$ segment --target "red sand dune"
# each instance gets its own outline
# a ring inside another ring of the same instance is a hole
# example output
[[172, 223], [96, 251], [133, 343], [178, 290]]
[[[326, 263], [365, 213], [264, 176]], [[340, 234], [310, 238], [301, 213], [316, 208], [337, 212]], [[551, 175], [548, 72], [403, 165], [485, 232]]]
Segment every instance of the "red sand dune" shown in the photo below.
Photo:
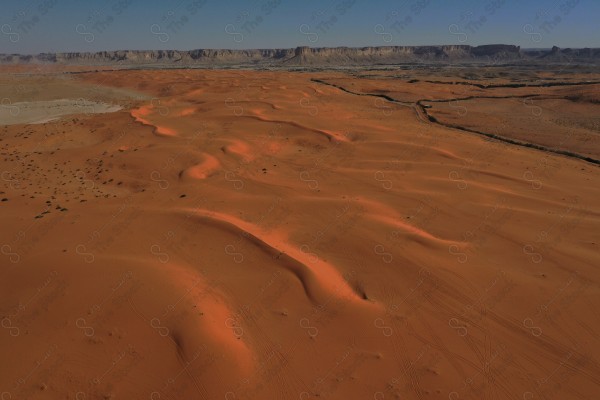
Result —
[[191, 177], [195, 179], [205, 179], [210, 176], [210, 174], [214, 172], [218, 169], [220, 165], [219, 161], [215, 157], [208, 154], [204, 154], [204, 161], [199, 164], [187, 169], [185, 172], [186, 175]]
[[130, 111], [131, 116], [135, 118], [136, 122], [140, 122], [144, 125], [153, 126], [155, 132], [160, 135], [171, 136], [176, 136], [177, 134], [174, 130], [167, 127], [156, 125], [149, 121], [153, 113], [154, 107], [153, 105], [146, 105]]
[[[54, 84], [64, 98], [98, 84], [109, 101], [126, 107], [114, 113], [72, 115], [47, 124], [0, 126], [0, 249], [0, 400], [33, 399], [378, 399], [594, 399], [600, 389], [599, 251], [600, 191], [598, 166], [580, 159], [501, 142], [435, 123], [413, 101], [428, 97], [431, 88], [440, 99], [464, 89], [436, 83], [409, 83], [399, 78], [358, 78], [335, 72], [315, 73], [197, 70], [140, 70], [81, 73], [55, 82], [56, 76], [19, 77], [25, 85]], [[356, 91], [384, 90], [387, 83], [406, 105], [349, 93], [310, 79], [314, 78], [349, 85]], [[536, 129], [535, 119], [519, 119], [521, 129]], [[470, 125], [486, 126], [475, 112]]]

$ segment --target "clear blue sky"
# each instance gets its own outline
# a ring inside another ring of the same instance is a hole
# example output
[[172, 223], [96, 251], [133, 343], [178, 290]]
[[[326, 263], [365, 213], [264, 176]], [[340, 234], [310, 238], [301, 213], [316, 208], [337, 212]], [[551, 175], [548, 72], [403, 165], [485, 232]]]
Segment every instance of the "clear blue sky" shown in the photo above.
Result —
[[476, 45], [494, 43], [516, 44], [526, 48], [551, 47], [600, 47], [600, 0], [394, 0], [170, 0], [0, 0], [0, 53], [32, 54], [42, 52], [115, 50], [122, 49], [273, 48], [285, 48], [306, 45], [315, 47], [350, 46], [460, 44]]

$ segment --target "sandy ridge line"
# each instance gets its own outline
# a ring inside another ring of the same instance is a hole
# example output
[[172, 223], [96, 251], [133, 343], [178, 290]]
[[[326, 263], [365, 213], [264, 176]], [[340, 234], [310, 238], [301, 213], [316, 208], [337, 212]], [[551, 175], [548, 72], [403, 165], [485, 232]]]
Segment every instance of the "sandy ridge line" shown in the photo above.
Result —
[[340, 272], [331, 264], [323, 260], [313, 257], [309, 252], [303, 252], [301, 247], [295, 246], [288, 241], [285, 232], [264, 232], [260, 227], [227, 214], [200, 209], [180, 209], [181, 214], [193, 215], [218, 228], [242, 235], [258, 247], [270, 255], [275, 260], [279, 260], [283, 263], [285, 268], [298, 278], [307, 296], [312, 303], [319, 304], [326, 296], [331, 295], [352, 299], [359, 303], [365, 305], [369, 303], [349, 285]]

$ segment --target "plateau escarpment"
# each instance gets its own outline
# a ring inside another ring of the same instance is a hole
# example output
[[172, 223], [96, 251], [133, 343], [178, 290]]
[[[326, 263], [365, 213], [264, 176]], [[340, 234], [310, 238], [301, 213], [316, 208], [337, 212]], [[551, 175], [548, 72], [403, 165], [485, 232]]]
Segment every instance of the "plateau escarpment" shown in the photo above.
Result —
[[95, 52], [43, 53], [36, 55], [0, 54], [0, 63], [8, 64], [29, 63], [51, 63], [83, 65], [142, 65], [146, 64], [219, 65], [235, 65], [288, 66], [294, 65], [319, 66], [345, 65], [354, 66], [379, 64], [378, 65], [409, 63], [434, 63], [438, 62], [503, 64], [510, 63], [587, 63], [596, 64], [600, 59], [600, 49], [589, 48], [579, 49], [561, 49], [557, 47], [550, 49], [523, 49], [514, 45], [493, 44], [480, 46], [458, 45], [422, 46], [393, 46], [350, 48], [346, 47], [312, 48], [304, 46], [293, 49], [261, 49], [239, 50], [217, 49], [199, 49], [186, 51], [170, 50], [128, 50]]

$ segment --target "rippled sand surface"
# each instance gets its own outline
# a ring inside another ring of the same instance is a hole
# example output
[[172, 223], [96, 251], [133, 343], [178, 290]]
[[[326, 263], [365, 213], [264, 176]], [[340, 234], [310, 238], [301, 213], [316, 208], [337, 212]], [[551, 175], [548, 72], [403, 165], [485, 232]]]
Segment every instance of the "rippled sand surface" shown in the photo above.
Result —
[[[386, 82], [338, 73], [175, 70], [167, 71], [109, 71], [78, 74], [61, 86], [66, 93], [85, 93], [85, 87], [104, 88], [85, 103], [49, 98], [20, 108], [21, 124], [0, 126], [0, 387], [1, 399], [317, 399], [590, 399], [600, 391], [600, 320], [599, 305], [600, 175], [596, 164], [578, 158], [494, 139], [442, 123], [510, 136], [510, 128], [497, 129], [505, 106], [514, 113], [515, 102], [433, 104], [429, 109], [417, 103], [423, 99], [457, 99], [457, 86], [386, 77]], [[519, 116], [518, 139], [551, 123]], [[577, 128], [577, 135], [593, 135], [594, 124], [586, 119]], [[585, 155], [597, 155], [598, 137], [590, 136]], [[16, 111], [3, 103], [2, 122]], [[570, 120], [552, 124], [552, 136]], [[59, 114], [39, 115], [51, 107]], [[584, 102], [582, 112], [596, 106]]]

